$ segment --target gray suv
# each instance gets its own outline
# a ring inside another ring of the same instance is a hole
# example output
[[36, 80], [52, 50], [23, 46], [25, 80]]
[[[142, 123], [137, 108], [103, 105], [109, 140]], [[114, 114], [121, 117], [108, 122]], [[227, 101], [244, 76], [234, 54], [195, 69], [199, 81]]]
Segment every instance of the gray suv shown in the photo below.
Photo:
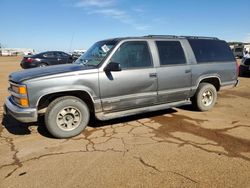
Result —
[[117, 38], [100, 41], [96, 43], [73, 64], [39, 68], [12, 73], [9, 77], [10, 86], [9, 91], [11, 95], [5, 101], [5, 111], [21, 122], [36, 122], [39, 115], [44, 115], [46, 128], [54, 136], [60, 138], [72, 137], [82, 132], [89, 122], [91, 112], [98, 120], [105, 120], [169, 108], [192, 103], [198, 109], [202, 111], [210, 110], [215, 104], [218, 91], [224, 88], [233, 87], [238, 84], [238, 79], [237, 65], [232, 52], [226, 42], [216, 38], [184, 36], [161, 36], [152, 35], [143, 37]]

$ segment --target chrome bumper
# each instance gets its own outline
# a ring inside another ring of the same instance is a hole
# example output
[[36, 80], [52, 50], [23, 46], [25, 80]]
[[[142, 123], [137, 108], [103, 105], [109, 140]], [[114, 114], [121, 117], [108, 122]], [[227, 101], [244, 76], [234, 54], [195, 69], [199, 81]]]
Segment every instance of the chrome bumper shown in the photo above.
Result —
[[4, 109], [4, 114], [10, 114], [12, 116], [17, 120], [21, 122], [27, 123], [32, 122], [36, 122], [38, 117], [37, 110], [36, 108], [22, 108], [16, 105], [12, 102], [10, 97], [8, 97], [5, 102]]

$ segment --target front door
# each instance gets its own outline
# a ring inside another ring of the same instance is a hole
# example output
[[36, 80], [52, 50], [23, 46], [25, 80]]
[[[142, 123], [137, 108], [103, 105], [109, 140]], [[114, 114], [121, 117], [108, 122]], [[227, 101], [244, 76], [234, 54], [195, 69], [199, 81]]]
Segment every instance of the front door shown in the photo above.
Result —
[[121, 67], [121, 71], [115, 72], [108, 72], [100, 71], [99, 76], [99, 81], [101, 98], [103, 110], [107, 112], [118, 111], [136, 108], [151, 105], [156, 103], [157, 97], [157, 83], [156, 70], [154, 67], [147, 42], [145, 41], [130, 41], [122, 43], [111, 58], [110, 62], [120, 63]]

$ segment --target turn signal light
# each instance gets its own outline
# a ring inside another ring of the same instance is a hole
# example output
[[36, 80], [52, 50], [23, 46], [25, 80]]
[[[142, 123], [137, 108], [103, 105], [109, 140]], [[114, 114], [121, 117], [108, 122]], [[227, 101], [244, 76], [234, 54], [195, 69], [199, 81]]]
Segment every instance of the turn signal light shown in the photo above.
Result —
[[18, 100], [20, 100], [20, 105], [26, 107], [29, 105], [28, 99], [23, 98]]
[[22, 94], [27, 94], [27, 90], [25, 86], [19, 86], [19, 93]]

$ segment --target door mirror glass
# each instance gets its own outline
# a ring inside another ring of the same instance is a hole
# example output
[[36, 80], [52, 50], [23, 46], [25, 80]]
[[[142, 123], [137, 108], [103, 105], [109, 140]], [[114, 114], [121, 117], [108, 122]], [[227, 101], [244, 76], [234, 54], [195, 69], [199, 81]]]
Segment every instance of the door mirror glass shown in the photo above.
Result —
[[104, 69], [105, 72], [117, 71], [121, 71], [121, 68], [120, 63], [112, 62], [110, 62]]

